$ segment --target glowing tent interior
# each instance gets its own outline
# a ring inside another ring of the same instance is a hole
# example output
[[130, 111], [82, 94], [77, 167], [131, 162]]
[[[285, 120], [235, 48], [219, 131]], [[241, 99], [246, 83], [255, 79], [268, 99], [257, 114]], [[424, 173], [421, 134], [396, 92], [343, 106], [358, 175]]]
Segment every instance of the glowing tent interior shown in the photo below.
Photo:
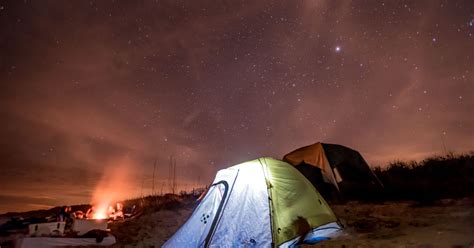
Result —
[[270, 158], [262, 158], [236, 165], [219, 171], [208, 191], [187, 221], [164, 245], [164, 247], [277, 247], [291, 247], [300, 243], [315, 243], [336, 236], [342, 229], [338, 223], [336, 217], [325, 201], [313, 186], [301, 173], [288, 163]]

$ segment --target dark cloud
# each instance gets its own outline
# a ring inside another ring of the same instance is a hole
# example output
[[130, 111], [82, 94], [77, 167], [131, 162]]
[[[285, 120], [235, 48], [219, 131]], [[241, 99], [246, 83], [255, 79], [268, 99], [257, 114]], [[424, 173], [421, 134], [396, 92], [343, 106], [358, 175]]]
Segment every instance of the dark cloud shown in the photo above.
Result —
[[417, 159], [448, 151], [465, 152], [473, 148], [473, 38], [474, 5], [469, 1], [329, 1], [220, 1], [151, 1], [129, 2], [105, 1], [0, 1], [0, 8], [0, 115], [2, 122], [0, 145], [0, 195], [0, 211], [16, 210], [26, 202], [46, 205], [88, 201], [99, 180], [123, 157], [133, 169], [126, 172], [134, 186], [127, 194], [135, 196], [150, 192], [154, 160], [157, 164], [156, 189], [168, 191], [170, 157], [176, 158], [179, 183], [189, 188], [209, 182], [218, 169], [261, 156], [281, 157], [293, 149], [318, 141], [343, 144], [359, 150], [371, 164], [382, 164], [395, 159]]

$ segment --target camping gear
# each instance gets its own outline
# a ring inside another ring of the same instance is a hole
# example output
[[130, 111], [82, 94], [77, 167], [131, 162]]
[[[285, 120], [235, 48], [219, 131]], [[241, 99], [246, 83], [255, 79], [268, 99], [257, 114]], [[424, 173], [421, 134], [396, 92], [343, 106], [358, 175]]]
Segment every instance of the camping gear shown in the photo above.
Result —
[[163, 247], [290, 247], [300, 243], [314, 243], [331, 238], [338, 234], [341, 229], [334, 214], [325, 201], [307, 179], [292, 166], [285, 162], [270, 158], [261, 158], [221, 170], [217, 174], [214, 181], [186, 223], [165, 243]]
[[73, 238], [71, 235], [65, 235], [68, 237], [60, 236], [64, 234], [65, 222], [54, 222], [29, 225], [29, 237], [18, 238], [15, 243], [15, 247], [20, 248], [28, 248], [30, 247], [39, 248], [67, 246], [109, 246], [115, 243], [116, 241], [115, 237], [108, 232], [107, 227], [107, 219], [75, 219], [72, 226], [72, 229], [75, 233]]
[[66, 223], [64, 222], [47, 222], [49, 223], [43, 223], [31, 224], [28, 226], [29, 232], [27, 233], [31, 236], [59, 236], [63, 235]]
[[360, 199], [374, 196], [381, 192], [383, 185], [371, 170], [368, 165], [359, 152], [344, 146], [335, 144], [317, 143], [297, 149], [285, 155], [283, 160], [295, 166], [323, 195], [326, 199], [331, 198], [332, 189], [341, 193], [344, 198], [351, 199]]
[[53, 237], [28, 237], [17, 239], [15, 243], [15, 248], [40, 248], [63, 247], [72, 247], [76, 246], [80, 247], [89, 246], [108, 246], [112, 245], [116, 243], [116, 238], [111, 235], [105, 237], [98, 243], [96, 238], [75, 238]]
[[78, 234], [79, 236], [84, 234], [92, 230], [100, 230], [107, 231], [107, 220], [105, 219], [75, 219], [72, 226], [72, 230]]

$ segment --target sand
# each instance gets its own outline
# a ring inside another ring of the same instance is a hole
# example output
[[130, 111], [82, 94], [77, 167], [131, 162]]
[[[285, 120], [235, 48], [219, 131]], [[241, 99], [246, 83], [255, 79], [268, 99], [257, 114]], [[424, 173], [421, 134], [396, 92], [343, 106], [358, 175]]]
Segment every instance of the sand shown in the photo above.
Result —
[[[427, 247], [474, 247], [474, 199], [464, 199], [460, 200], [444, 200], [430, 206], [418, 206], [413, 202], [392, 202], [380, 204], [374, 204], [351, 202], [344, 204], [331, 206], [335, 213], [345, 226], [345, 234], [340, 239], [328, 241], [315, 245], [307, 245], [303, 247]], [[110, 224], [111, 229], [118, 241], [113, 247], [160, 247], [186, 220], [192, 211], [192, 206], [187, 205], [173, 210], [162, 210], [152, 213], [144, 214], [137, 218], [123, 222]]]
[[[428, 206], [419, 206], [414, 202], [389, 202], [378, 204], [351, 202], [345, 204], [331, 205], [333, 210], [345, 227], [344, 234], [337, 240], [326, 241], [315, 245], [306, 245], [302, 247], [421, 247], [425, 248], [436, 247], [463, 247], [474, 248], [474, 199], [463, 199], [459, 200], [443, 200]], [[149, 207], [138, 216], [124, 221], [109, 223], [109, 227], [117, 239], [117, 243], [111, 247], [161, 247], [178, 229], [187, 220], [193, 209], [193, 201], [189, 199], [179, 204], [174, 203], [154, 208]]]
[[161, 210], [157, 212], [147, 214], [143, 214], [139, 217], [121, 222], [108, 224], [111, 231], [116, 237], [118, 242], [113, 247], [159, 247], [170, 238], [187, 219], [192, 212], [192, 207], [187, 206], [182, 208], [174, 210]]
[[461, 200], [444, 200], [431, 206], [418, 206], [413, 202], [396, 202], [380, 204], [364, 204], [353, 202], [347, 204], [331, 206], [333, 210], [345, 225], [345, 236], [338, 239], [306, 247], [427, 247], [474, 247], [474, 200], [469, 199]]

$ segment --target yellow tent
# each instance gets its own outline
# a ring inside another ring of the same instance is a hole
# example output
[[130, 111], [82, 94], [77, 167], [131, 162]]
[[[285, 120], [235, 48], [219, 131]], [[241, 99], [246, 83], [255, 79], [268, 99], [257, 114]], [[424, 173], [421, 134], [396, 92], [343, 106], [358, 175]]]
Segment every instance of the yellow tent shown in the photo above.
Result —
[[163, 247], [291, 247], [298, 244], [307, 243], [314, 243], [334, 237], [341, 229], [334, 214], [320, 194], [305, 177], [292, 166], [285, 162], [270, 158], [261, 158], [230, 167], [219, 171], [213, 183], [186, 223], [165, 243]]

